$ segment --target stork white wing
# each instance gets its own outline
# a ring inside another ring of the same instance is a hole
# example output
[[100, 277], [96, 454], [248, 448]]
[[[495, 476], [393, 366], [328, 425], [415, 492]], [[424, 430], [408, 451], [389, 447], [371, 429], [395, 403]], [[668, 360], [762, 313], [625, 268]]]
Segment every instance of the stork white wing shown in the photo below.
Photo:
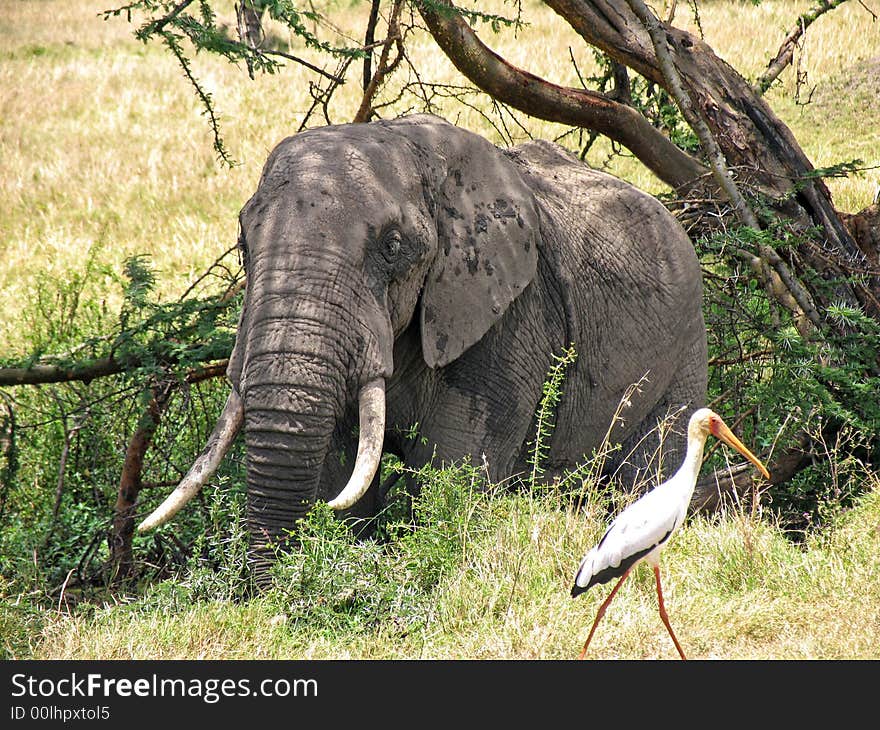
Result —
[[623, 510], [610, 525], [597, 545], [588, 552], [582, 561], [576, 574], [574, 595], [598, 583], [603, 583], [620, 576], [639, 561], [648, 557], [655, 549], [664, 544], [683, 522], [686, 513], [687, 503], [683, 508], [674, 479], [649, 492]]

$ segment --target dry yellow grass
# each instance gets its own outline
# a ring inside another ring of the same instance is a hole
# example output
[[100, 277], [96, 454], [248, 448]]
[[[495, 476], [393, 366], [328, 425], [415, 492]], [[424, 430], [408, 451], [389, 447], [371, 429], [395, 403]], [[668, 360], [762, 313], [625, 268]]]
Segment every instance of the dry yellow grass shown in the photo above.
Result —
[[[90, 613], [44, 612], [42, 633], [34, 638], [35, 659], [576, 659], [597, 610], [612, 585], [599, 586], [575, 600], [568, 595], [577, 561], [600, 535], [604, 519], [599, 512], [563, 512], [556, 505], [515, 498], [490, 504], [498, 521], [473, 544], [455, 570], [441, 579], [429, 595], [432, 610], [422, 623], [383, 621], [366, 626], [331, 629], [320, 618], [288, 615], [278, 597], [232, 602], [185, 603], [175, 609], [116, 604]], [[671, 622], [689, 658], [710, 660], [765, 659], [783, 660], [876, 659], [880, 654], [880, 580], [874, 560], [880, 537], [880, 482], [872, 477], [872, 486], [856, 507], [799, 546], [766, 521], [734, 509], [711, 520], [692, 517], [663, 553], [664, 594]], [[598, 628], [590, 647], [589, 658], [638, 660], [679, 659], [658, 615], [652, 571], [641, 565], [621, 589]]]
[[[80, 269], [89, 252], [117, 273], [124, 258], [136, 253], [150, 253], [158, 269], [161, 293], [168, 298], [183, 290], [192, 277], [234, 243], [237, 210], [250, 194], [269, 149], [297, 128], [310, 101], [299, 69], [250, 81], [242, 70], [202, 54], [193, 63], [196, 74], [215, 98], [227, 147], [240, 165], [230, 170], [216, 161], [208, 125], [194, 96], [171, 56], [158, 46], [137, 43], [125, 18], [102, 19], [98, 13], [114, 4], [89, 0], [34, 2], [5, 3], [0, 28], [0, 193], [4, 205], [0, 225], [0, 342], [17, 347], [22, 341], [22, 312], [32, 298], [39, 273], [59, 280]], [[870, 14], [853, 2], [821, 18], [808, 32], [802, 62], [817, 90], [814, 105], [796, 106], [791, 70], [770, 97], [818, 166], [860, 156], [869, 165], [880, 165], [880, 136], [876, 103], [866, 109], [846, 107], [844, 92], [853, 85], [864, 94], [876, 88], [859, 76], [860, 67], [880, 56], [880, 34], [872, 31]], [[702, 7], [700, 19], [707, 41], [746, 75], [758, 74], [805, 2], [767, 0], [759, 5], [717, 1]], [[560, 84], [578, 83], [567, 49], [571, 48], [583, 75], [592, 72], [592, 56], [569, 27], [535, 0], [523, 4], [527, 27], [493, 36], [485, 26], [481, 33], [490, 45], [515, 63]], [[414, 38], [409, 50], [424, 77], [440, 83], [461, 83], [461, 76], [425, 35]], [[869, 203], [880, 176], [876, 169], [859, 178], [831, 182], [840, 208], [853, 211]], [[362, 4], [333, 11], [331, 19], [340, 32], [321, 30], [329, 41], [349, 41], [359, 30], [366, 7]], [[652, 191], [663, 187], [633, 159], [614, 161], [611, 170]], [[440, 110], [462, 125], [499, 140], [477, 111], [449, 106]], [[334, 100], [335, 121], [350, 119], [360, 101], [356, 84], [348, 84]], [[556, 125], [520, 118], [529, 135], [552, 138], [563, 131]], [[107, 295], [108, 280], [96, 280], [89, 293], [99, 299]], [[480, 6], [510, 15], [513, 7], [497, 2]], [[232, 2], [220, 5], [221, 17], [232, 18]], [[677, 18], [684, 24], [692, 11], [680, 5]], [[517, 141], [527, 136], [513, 125], [510, 132]], [[874, 113], [874, 124], [861, 115]]]

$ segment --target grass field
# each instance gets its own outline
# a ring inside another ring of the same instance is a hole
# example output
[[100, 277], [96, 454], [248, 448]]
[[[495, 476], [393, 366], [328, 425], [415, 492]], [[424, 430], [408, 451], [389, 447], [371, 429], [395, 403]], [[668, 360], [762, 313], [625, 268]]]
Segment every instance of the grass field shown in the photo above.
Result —
[[[42, 284], [89, 276], [83, 295], [115, 311], [121, 263], [132, 254], [149, 254], [157, 270], [162, 298], [173, 298], [235, 242], [238, 210], [251, 194], [269, 149], [299, 126], [309, 100], [300, 71], [249, 80], [245, 72], [200, 54], [194, 72], [214, 96], [227, 148], [238, 164], [230, 168], [218, 163], [200, 105], [172, 57], [159, 46], [139, 44], [124, 19], [98, 17], [111, 3], [88, 0], [0, 0], [0, 353], [24, 355], [40, 337], [33, 305]], [[567, 595], [577, 561], [601, 531], [600, 507], [586, 515], [560, 510], [541, 497], [508, 497], [463, 502], [475, 521], [444, 537], [461, 550], [437, 572], [428, 598], [408, 594], [407, 581], [434, 564], [430, 544], [403, 543], [382, 575], [357, 578], [381, 608], [355, 610], [344, 622], [330, 609], [309, 613], [284, 591], [248, 602], [210, 600], [196, 585], [158, 587], [146, 598], [73, 611], [25, 609], [27, 595], [7, 595], [0, 575], [0, 633], [9, 658], [574, 658], [605, 590], [595, 589], [575, 602]], [[664, 555], [667, 605], [679, 639], [693, 657], [727, 659], [880, 658], [880, 480], [866, 472], [866, 495], [853, 509], [835, 516], [828, 529], [796, 545], [762, 515], [743, 506], [714, 519], [692, 519]], [[768, 97], [817, 167], [860, 158], [867, 170], [859, 176], [828, 181], [840, 210], [855, 211], [870, 204], [880, 181], [880, 31], [859, 2], [850, 2], [819, 20], [809, 31], [799, 60], [807, 82], [798, 90], [790, 68]], [[765, 0], [757, 6], [732, 0], [713, 0], [700, 7], [700, 25], [710, 46], [749, 78], [761, 72], [807, 1]], [[590, 649], [594, 657], [640, 659], [677, 657], [657, 614], [651, 574], [643, 569], [620, 591]], [[567, 48], [571, 47], [582, 74], [591, 69], [591, 56], [568, 27], [533, 1], [523, 4], [530, 27], [486, 40], [513, 62], [558, 83], [577, 84]], [[425, 37], [409, 48], [424, 76], [438, 82], [461, 83], [452, 66]], [[616, 159], [610, 169], [653, 193], [663, 186], [633, 160]], [[339, 39], [358, 27], [366, 8], [333, 3]], [[450, 106], [448, 117], [501, 143], [478, 112]], [[356, 87], [344, 87], [331, 107], [335, 122], [350, 120], [359, 100]], [[523, 129], [511, 128], [513, 138], [557, 137], [562, 128], [520, 117]], [[374, 553], [343, 541], [334, 547], [359, 564], [379, 565]], [[320, 598], [332, 606], [347, 606], [343, 589]], [[678, 5], [679, 25], [695, 25], [686, 4]], [[599, 148], [589, 160], [602, 165], [607, 151]]]
[[[557, 499], [466, 494], [457, 505], [461, 511], [383, 549], [320, 532], [287, 567], [268, 596], [248, 601], [230, 600], [239, 566], [231, 560], [226, 572], [205, 574], [196, 569], [175, 585], [159, 584], [147, 596], [69, 612], [62, 599], [57, 610], [33, 616], [29, 643], [21, 642], [12, 655], [69, 659], [405, 659], [576, 659], [597, 609], [610, 586], [595, 588], [575, 601], [568, 595], [578, 560], [602, 533], [599, 505], [582, 512], [560, 510]], [[799, 545], [746, 506], [709, 518], [693, 517], [663, 553], [665, 603], [675, 630], [689, 659], [871, 659], [880, 656], [880, 585], [875, 556], [880, 538], [880, 485], [877, 481], [855, 508], [837, 516], [830, 527]], [[641, 566], [620, 590], [593, 639], [589, 656], [601, 659], [674, 659], [678, 656], [657, 613], [652, 572]], [[466, 487], [467, 475], [455, 471], [442, 477]]]

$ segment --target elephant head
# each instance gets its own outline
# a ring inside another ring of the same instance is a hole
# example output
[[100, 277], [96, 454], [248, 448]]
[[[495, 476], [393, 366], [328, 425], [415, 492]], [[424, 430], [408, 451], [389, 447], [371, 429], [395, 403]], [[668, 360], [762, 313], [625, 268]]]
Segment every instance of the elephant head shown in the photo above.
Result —
[[[448, 365], [483, 337], [534, 278], [537, 265], [538, 210], [533, 195], [507, 157], [486, 140], [427, 114], [397, 120], [319, 128], [285, 139], [270, 153], [256, 191], [240, 212], [240, 245], [245, 261], [247, 287], [235, 345], [227, 373], [233, 389], [207, 447], [176, 490], [138, 529], [145, 530], [167, 521], [209, 479], [241, 426], [245, 433], [249, 530], [255, 567], [262, 571], [270, 558], [270, 544], [280, 541], [318, 499], [328, 499], [335, 509], [352, 507], [374, 480], [382, 453], [385, 428], [385, 384], [394, 371], [394, 341], [418, 316], [423, 362], [433, 370]], [[335, 431], [355, 409], [360, 414], [357, 456], [347, 484], [327, 485], [322, 476]]]

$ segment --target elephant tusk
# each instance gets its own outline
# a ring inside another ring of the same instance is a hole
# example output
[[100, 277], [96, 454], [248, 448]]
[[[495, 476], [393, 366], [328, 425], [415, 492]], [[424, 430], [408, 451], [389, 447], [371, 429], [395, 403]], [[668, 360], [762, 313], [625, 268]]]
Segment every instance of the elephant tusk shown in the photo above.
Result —
[[138, 531], [143, 532], [159, 526], [168, 521], [194, 497], [214, 473], [229, 449], [242, 425], [244, 410], [240, 396], [233, 388], [204, 449], [175, 489], [160, 506], [138, 525]]
[[337, 497], [328, 503], [331, 508], [338, 510], [348, 508], [358, 501], [368, 489], [379, 467], [383, 449], [385, 425], [385, 379], [377, 378], [363, 385], [359, 394], [359, 437], [358, 450], [354, 468], [349, 481]]

